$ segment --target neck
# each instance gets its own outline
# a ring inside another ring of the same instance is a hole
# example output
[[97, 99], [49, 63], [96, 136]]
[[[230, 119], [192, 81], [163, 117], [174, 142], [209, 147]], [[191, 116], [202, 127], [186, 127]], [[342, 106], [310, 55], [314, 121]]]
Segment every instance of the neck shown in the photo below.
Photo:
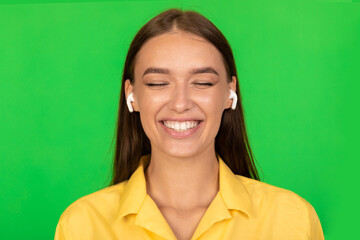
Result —
[[212, 151], [207, 149], [207, 150], [193, 156], [187, 157], [182, 157], [170, 156], [159, 151], [152, 151], [151, 156], [150, 163], [145, 171], [147, 190], [148, 195], [154, 200], [159, 207], [164, 207], [178, 209], [191, 209], [199, 207], [207, 207], [219, 191], [218, 169], [219, 165], [214, 148]]

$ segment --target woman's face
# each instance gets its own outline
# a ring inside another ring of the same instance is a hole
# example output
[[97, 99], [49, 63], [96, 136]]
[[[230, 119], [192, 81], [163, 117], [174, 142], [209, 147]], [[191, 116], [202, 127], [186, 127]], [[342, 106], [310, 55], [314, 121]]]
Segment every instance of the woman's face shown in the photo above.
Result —
[[125, 83], [125, 92], [126, 98], [132, 91], [134, 99], [133, 105], [134, 111], [139, 111], [143, 129], [150, 140], [152, 153], [159, 151], [163, 154], [175, 157], [188, 157], [200, 154], [205, 151], [215, 151], [215, 138], [219, 129], [224, 109], [230, 108], [232, 101], [229, 97], [231, 88], [235, 91], [236, 85], [236, 78], [232, 76], [232, 82], [228, 83], [226, 79], [226, 73], [221, 54], [212, 44], [197, 36], [186, 32], [176, 31], [151, 38], [144, 44], [138, 53], [134, 70], [134, 86], [127, 79]]

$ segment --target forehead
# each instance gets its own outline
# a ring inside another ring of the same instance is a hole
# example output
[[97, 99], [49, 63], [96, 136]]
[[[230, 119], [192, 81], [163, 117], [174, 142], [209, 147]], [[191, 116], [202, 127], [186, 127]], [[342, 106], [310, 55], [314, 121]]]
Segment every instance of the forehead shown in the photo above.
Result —
[[201, 37], [185, 32], [172, 32], [170, 33], [166, 33], [149, 39], [142, 47], [138, 53], [135, 68], [135, 75], [137, 74], [142, 75], [144, 70], [149, 67], [153, 67], [166, 68], [170, 69], [170, 74], [183, 74], [188, 73], [191, 69], [203, 67], [213, 67], [220, 75], [225, 73], [225, 66], [223, 65], [221, 53], [216, 48], [216, 47]]

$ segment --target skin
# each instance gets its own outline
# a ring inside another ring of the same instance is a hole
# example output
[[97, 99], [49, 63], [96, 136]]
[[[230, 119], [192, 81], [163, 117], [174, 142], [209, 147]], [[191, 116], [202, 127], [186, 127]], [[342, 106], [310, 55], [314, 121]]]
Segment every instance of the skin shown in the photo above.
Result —
[[[139, 111], [143, 128], [151, 143], [151, 161], [145, 172], [148, 194], [158, 206], [176, 235], [180, 239], [186, 239], [190, 238], [202, 216], [218, 192], [218, 164], [215, 152], [215, 137], [219, 129], [223, 111], [231, 107], [230, 89], [236, 91], [236, 78], [232, 75], [232, 80], [229, 84], [226, 79], [226, 71], [221, 54], [213, 45], [200, 37], [175, 29], [171, 32], [152, 38], [142, 46], [137, 56], [134, 72], [134, 86], [130, 82], [128, 78], [125, 82], [125, 98], [133, 92], [134, 101], [132, 105], [135, 111]], [[185, 138], [174, 138], [164, 131], [159, 121], [172, 117], [189, 117], [203, 120], [202, 125], [193, 135]], [[209, 73], [202, 73], [194, 74], [190, 73], [192, 69], [211, 66], [219, 74]], [[167, 68], [170, 73], [149, 73], [143, 76], [144, 71], [150, 67]], [[166, 84], [163, 86], [147, 86], [148, 83], [157, 84]], [[202, 85], [198, 83], [213, 83], [213, 86]]]

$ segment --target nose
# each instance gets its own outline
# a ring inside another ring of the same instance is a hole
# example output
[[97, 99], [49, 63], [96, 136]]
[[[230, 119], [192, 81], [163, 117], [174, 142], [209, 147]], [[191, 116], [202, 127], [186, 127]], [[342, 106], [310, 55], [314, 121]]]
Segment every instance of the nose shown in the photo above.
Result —
[[177, 84], [174, 88], [171, 94], [171, 99], [170, 103], [171, 109], [172, 109], [179, 113], [183, 112], [191, 108], [193, 103], [191, 97], [190, 98], [190, 93], [188, 87], [186, 83], [181, 83], [183, 84]]

